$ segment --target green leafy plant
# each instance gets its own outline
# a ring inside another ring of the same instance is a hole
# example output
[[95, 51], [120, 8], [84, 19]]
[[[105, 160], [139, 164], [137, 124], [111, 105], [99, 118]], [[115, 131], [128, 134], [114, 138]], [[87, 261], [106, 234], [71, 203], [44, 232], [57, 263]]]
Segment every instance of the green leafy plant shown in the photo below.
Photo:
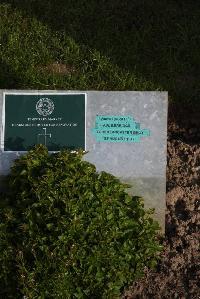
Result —
[[4, 197], [4, 206], [1, 210], [0, 233], [0, 270], [1, 292], [4, 288], [6, 293], [1, 293], [7, 298], [53, 298], [118, 298], [123, 289], [143, 274], [144, 267], [154, 267], [162, 247], [159, 243], [157, 235], [159, 228], [158, 223], [151, 218], [152, 210], [145, 211], [142, 199], [136, 196], [131, 197], [125, 191], [126, 185], [122, 183], [114, 176], [105, 172], [97, 172], [95, 166], [83, 160], [84, 151], [71, 152], [66, 150], [50, 155], [44, 146], [40, 145], [16, 160], [7, 179], [8, 192]]

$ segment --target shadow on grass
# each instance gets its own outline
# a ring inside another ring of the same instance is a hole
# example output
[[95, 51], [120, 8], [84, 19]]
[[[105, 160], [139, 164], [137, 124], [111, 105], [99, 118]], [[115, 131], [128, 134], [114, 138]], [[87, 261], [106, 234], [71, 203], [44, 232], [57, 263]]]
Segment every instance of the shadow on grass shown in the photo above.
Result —
[[4, 88], [11, 89], [20, 88], [20, 80], [17, 74], [13, 71], [12, 71], [11, 67], [7, 65], [7, 64], [0, 60], [0, 89], [6, 89]]
[[15, 7], [20, 9], [24, 12], [25, 16], [34, 16], [54, 30], [65, 33], [73, 38], [77, 43], [85, 45], [92, 49], [96, 49], [111, 59], [112, 62], [134, 73], [163, 87], [164, 90], [168, 90], [172, 98], [176, 101], [197, 102], [200, 92], [198, 75], [200, 61], [198, 44], [200, 40], [199, 30], [200, 26], [200, 19], [197, 14], [200, 8], [198, 1], [169, 1], [163, 0], [149, 1], [130, 1], [112, 0], [98, 2], [94, 0], [90, 1], [76, 0], [78, 1], [64, 0], [57, 1], [55, 0], [26, 0], [22, 1], [14, 0], [4, 0], [4, 3], [9, 3]]

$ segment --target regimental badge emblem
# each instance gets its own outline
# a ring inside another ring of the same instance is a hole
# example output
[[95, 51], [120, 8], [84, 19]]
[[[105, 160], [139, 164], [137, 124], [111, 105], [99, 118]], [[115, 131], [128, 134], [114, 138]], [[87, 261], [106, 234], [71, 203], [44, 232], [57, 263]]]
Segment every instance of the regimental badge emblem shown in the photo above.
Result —
[[41, 98], [36, 104], [36, 110], [38, 113], [39, 114], [43, 116], [47, 116], [51, 114], [54, 110], [54, 104], [52, 100], [48, 98]]

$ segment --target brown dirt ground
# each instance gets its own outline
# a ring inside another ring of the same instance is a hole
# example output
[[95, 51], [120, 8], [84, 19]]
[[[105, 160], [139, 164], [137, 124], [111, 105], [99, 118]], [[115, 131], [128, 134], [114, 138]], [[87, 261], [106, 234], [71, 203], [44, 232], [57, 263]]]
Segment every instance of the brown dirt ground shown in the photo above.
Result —
[[124, 294], [121, 298], [132, 299], [200, 299], [200, 109], [197, 107], [182, 107], [181, 110], [175, 106], [169, 105], [169, 112], [168, 135], [168, 154], [167, 177], [167, 190], [166, 203], [167, 207], [166, 214], [166, 231], [164, 241], [164, 249], [161, 260], [155, 270], [151, 270], [146, 269], [144, 278], [139, 281], [134, 283]]

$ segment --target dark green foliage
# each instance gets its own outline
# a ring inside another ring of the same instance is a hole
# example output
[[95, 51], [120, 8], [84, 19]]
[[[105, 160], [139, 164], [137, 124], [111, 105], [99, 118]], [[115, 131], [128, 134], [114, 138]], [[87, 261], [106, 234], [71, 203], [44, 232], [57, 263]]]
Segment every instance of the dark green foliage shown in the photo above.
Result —
[[16, 161], [8, 178], [9, 192], [5, 196], [4, 206], [1, 210], [0, 235], [0, 288], [1, 297], [10, 298], [50, 298], [119, 298], [121, 291], [135, 279], [142, 275], [144, 266], [154, 267], [161, 247], [157, 240], [156, 232], [159, 228], [157, 223], [151, 219], [151, 211], [145, 212], [142, 201], [139, 197], [130, 197], [125, 191], [126, 186], [113, 176], [105, 172], [97, 173], [94, 165], [82, 160], [84, 154], [82, 151], [71, 153], [67, 151], [49, 155], [47, 149], [40, 145]]

